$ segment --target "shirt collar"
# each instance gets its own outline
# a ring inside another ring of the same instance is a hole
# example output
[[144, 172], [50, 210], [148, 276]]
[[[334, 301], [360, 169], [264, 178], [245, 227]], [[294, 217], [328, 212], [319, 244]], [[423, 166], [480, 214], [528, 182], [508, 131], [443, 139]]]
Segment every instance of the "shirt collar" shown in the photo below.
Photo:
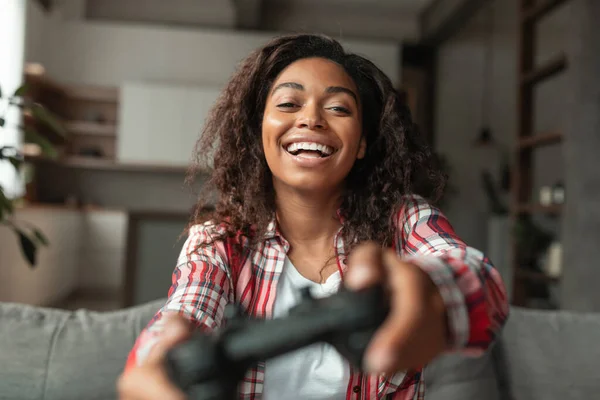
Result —
[[[285, 239], [279, 230], [276, 218], [274, 215], [268, 225], [263, 238], [264, 240], [268, 240], [278, 238]], [[341, 208], [337, 208], [336, 215], [343, 226], [345, 219], [343, 216]]]

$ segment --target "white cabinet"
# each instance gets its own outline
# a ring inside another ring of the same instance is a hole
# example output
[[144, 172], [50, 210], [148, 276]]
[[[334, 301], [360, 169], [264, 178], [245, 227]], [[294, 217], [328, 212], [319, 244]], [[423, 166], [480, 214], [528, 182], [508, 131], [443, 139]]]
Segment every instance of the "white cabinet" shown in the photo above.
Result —
[[119, 131], [117, 143], [117, 161], [122, 162], [182, 166], [189, 164], [193, 153], [195, 143], [202, 129], [206, 117], [220, 93], [220, 89], [215, 87], [192, 86], [139, 82], [133, 82], [122, 85], [119, 115]]

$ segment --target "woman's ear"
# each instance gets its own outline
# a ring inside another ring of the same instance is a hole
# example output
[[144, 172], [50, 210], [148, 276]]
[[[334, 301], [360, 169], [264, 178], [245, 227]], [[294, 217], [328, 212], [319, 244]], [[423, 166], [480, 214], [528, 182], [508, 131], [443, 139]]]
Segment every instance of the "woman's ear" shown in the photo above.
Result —
[[357, 155], [357, 159], [362, 159], [365, 157], [366, 151], [366, 139], [364, 135], [363, 135], [360, 141], [359, 145], [359, 149]]

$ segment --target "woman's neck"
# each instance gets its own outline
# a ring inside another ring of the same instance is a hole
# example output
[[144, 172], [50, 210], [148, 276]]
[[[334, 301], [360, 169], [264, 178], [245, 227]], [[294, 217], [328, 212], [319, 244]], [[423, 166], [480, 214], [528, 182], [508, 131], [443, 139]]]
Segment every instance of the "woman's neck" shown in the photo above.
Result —
[[339, 207], [340, 195], [326, 195], [317, 196], [284, 190], [277, 190], [277, 219], [280, 232], [293, 245], [316, 245], [320, 243], [331, 246], [331, 240], [341, 226], [337, 213]]

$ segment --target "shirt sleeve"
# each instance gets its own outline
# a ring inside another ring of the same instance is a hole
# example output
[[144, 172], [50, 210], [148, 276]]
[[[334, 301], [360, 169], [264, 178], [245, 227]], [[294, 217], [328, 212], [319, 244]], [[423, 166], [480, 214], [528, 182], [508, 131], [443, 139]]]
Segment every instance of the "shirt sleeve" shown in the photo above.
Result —
[[505, 289], [500, 275], [491, 262], [481, 251], [468, 246], [457, 236], [448, 220], [440, 210], [430, 205], [424, 198], [414, 196], [410, 198], [399, 214], [398, 221], [400, 234], [396, 237], [396, 247], [404, 258], [423, 269], [437, 286], [446, 306], [449, 330], [448, 350], [477, 355], [485, 351], [498, 335], [508, 316], [509, 308]]
[[[196, 327], [202, 330], [210, 331], [219, 327], [222, 321], [225, 307], [232, 300], [233, 294], [231, 277], [224, 253], [224, 247], [222, 241], [209, 244], [215, 227], [208, 223], [203, 225], [197, 225], [191, 228], [189, 235], [182, 249], [172, 276], [172, 284], [169, 290], [166, 302], [155, 315], [138, 337], [128, 357], [125, 369], [142, 362], [158, 339], [164, 326], [165, 314], [174, 313], [182, 315]], [[206, 245], [198, 248], [202, 244]]]

